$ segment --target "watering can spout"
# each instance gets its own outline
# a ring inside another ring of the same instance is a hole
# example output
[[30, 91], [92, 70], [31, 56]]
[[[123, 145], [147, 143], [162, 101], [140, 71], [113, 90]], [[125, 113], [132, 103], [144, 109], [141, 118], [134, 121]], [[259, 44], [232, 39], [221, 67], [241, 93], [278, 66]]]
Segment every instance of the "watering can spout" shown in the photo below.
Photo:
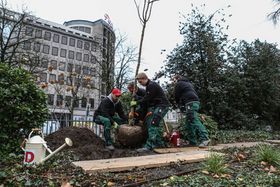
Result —
[[55, 154], [65, 147], [65, 146], [69, 145], [67, 146], [72, 146], [73, 144], [71, 139], [69, 138], [65, 138], [65, 143], [55, 150], [56, 151], [50, 152], [50, 154], [48, 156], [41, 160], [42, 163], [49, 159], [50, 158]]

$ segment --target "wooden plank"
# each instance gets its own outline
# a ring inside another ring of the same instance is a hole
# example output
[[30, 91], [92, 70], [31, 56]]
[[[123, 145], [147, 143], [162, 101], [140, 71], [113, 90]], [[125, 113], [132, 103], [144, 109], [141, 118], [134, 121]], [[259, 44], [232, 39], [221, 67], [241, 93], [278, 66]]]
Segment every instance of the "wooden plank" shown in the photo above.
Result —
[[73, 162], [74, 165], [81, 167], [86, 171], [89, 172], [99, 171], [108, 172], [112, 172], [130, 170], [134, 168], [150, 168], [169, 165], [172, 162], [176, 162], [180, 161], [184, 163], [188, 163], [199, 162], [205, 160], [205, 159], [209, 153], [210, 152], [204, 151], [194, 151], [192, 152], [184, 152], [164, 154], [154, 155], [141, 156], [135, 157], [128, 157], [111, 159], [95, 160], [83, 161]]
[[263, 144], [265, 142], [240, 142], [236, 143], [224, 144], [220, 144], [213, 146], [209, 146], [204, 148], [194, 147], [185, 147], [167, 148], [161, 148], [155, 149], [153, 150], [157, 153], [163, 154], [168, 153], [187, 152], [198, 150], [220, 150], [225, 148], [236, 147], [251, 147], [255, 146], [259, 144]]
[[265, 142], [273, 144], [280, 144], [280, 140], [265, 140]]
[[174, 147], [170, 148], [158, 148], [154, 149], [154, 152], [162, 154], [170, 153], [185, 152], [199, 151], [203, 150], [207, 150], [208, 148], [191, 147], [190, 147]]

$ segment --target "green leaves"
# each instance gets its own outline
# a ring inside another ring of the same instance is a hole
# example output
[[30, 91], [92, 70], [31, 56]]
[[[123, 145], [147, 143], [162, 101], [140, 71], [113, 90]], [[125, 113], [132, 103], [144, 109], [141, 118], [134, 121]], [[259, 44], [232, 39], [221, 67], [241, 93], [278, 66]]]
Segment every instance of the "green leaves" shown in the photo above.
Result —
[[30, 132], [32, 128], [40, 127], [47, 118], [48, 112], [46, 101], [46, 97], [45, 93], [36, 86], [32, 79], [31, 75], [24, 70], [19, 68], [12, 68], [7, 66], [3, 64], [0, 64], [0, 130], [0, 134], [1, 138], [0, 142], [1, 148], [0, 154], [2, 154], [16, 151], [18, 148], [21, 141], [23, 135], [27, 135], [24, 133]]
[[[280, 119], [280, 51], [276, 45], [256, 40], [251, 43], [244, 41], [237, 42], [236, 39], [232, 42], [227, 39], [227, 34], [223, 32], [227, 26], [224, 26], [226, 15], [219, 9], [211, 15], [204, 15], [202, 9], [193, 6], [193, 10], [185, 18], [184, 22], [180, 23], [180, 32], [184, 38], [181, 45], [179, 45], [168, 55], [165, 68], [159, 72], [168, 77], [178, 74], [185, 76], [193, 83], [200, 98], [201, 102], [201, 112], [213, 117], [218, 123], [220, 128], [227, 129], [244, 129], [256, 130], [268, 125], [279, 129]], [[169, 92], [170, 99], [172, 103], [172, 93]], [[168, 91], [172, 92], [172, 88]]]

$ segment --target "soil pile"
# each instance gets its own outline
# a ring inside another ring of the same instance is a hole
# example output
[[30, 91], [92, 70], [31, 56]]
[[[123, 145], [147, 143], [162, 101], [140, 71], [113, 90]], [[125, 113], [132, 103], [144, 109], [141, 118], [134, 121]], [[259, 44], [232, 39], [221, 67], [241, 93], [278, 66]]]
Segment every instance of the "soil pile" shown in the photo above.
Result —
[[60, 146], [65, 143], [64, 141], [66, 137], [70, 138], [73, 143], [73, 147], [66, 147], [63, 151], [70, 151], [74, 153], [78, 158], [78, 160], [92, 160], [103, 159], [114, 158], [134, 156], [138, 156], [142, 155], [153, 154], [152, 152], [138, 154], [134, 149], [129, 149], [117, 148], [113, 151], [106, 149], [104, 140], [96, 135], [94, 132], [87, 128], [67, 127], [68, 128], [63, 128], [45, 137], [45, 139], [50, 149], [54, 151], [56, 149]]

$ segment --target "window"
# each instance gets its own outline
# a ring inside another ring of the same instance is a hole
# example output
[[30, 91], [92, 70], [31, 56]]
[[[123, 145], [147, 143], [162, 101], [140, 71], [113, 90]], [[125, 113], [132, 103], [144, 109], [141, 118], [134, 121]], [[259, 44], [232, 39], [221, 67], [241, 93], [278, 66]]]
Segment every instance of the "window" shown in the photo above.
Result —
[[94, 98], [90, 98], [89, 100], [90, 108], [94, 108]]
[[43, 53], [48, 54], [49, 54], [50, 46], [48, 45], [43, 45]]
[[44, 35], [44, 39], [50, 41], [51, 39], [51, 32], [45, 31]]
[[59, 70], [64, 71], [65, 71], [65, 62], [60, 62], [59, 65]]
[[57, 61], [55, 60], [51, 60], [50, 65], [55, 71], [57, 68]]
[[82, 73], [81, 72], [81, 65], [75, 65], [75, 72], [78, 74]]
[[81, 83], [81, 79], [76, 77], [74, 79], [74, 86], [80, 85]]
[[62, 106], [63, 104], [63, 96], [61, 95], [57, 95], [56, 105], [58, 106]]
[[84, 54], [84, 58], [83, 61], [85, 62], [89, 62], [89, 55], [88, 54]]
[[89, 81], [91, 80], [84, 77], [82, 80], [82, 87], [86, 88], [90, 88], [90, 86]]
[[59, 35], [58, 34], [54, 34], [53, 37], [53, 42], [59, 43]]
[[85, 32], [90, 34], [91, 33], [91, 29], [89, 27], [85, 27]]
[[54, 94], [48, 94], [48, 105], [49, 105], [53, 106], [54, 102]]
[[69, 86], [71, 86], [73, 81], [72, 77], [67, 76], [67, 80], [66, 84]]
[[61, 43], [67, 45], [68, 41], [68, 38], [66, 36], [62, 36], [61, 39]]
[[25, 34], [28, 36], [32, 36], [33, 34], [33, 28], [31, 27], [26, 27]]
[[69, 45], [75, 47], [75, 39], [74, 38], [70, 38]]
[[83, 49], [82, 48], [83, 46], [83, 42], [81, 40], [77, 40], [77, 48]]
[[47, 73], [41, 73], [39, 76], [39, 81], [42, 82], [47, 82]]
[[58, 47], [52, 47], [52, 55], [57, 56], [58, 56]]
[[85, 50], [89, 50], [90, 48], [90, 43], [88, 42], [84, 42], [84, 48]]
[[73, 64], [72, 63], [68, 63], [67, 66], [67, 72], [72, 72], [73, 70]]
[[72, 97], [70, 96], [66, 96], [65, 99], [65, 105], [66, 107], [70, 107], [71, 105]]
[[49, 83], [54, 84], [56, 81], [56, 74], [49, 74]]
[[42, 38], [42, 30], [38, 29], [36, 29], [35, 32], [35, 37], [38, 38]]
[[27, 50], [31, 50], [31, 42], [27, 41], [25, 41], [23, 45], [23, 49]]
[[96, 68], [90, 68], [90, 75], [95, 76], [96, 70]]
[[73, 107], [79, 107], [79, 98], [75, 98], [74, 101], [73, 105], [75, 106]]
[[69, 60], [70, 59], [74, 59], [74, 51], [69, 50], [68, 55]]
[[48, 60], [46, 59], [42, 59], [41, 63], [41, 67], [44, 68], [46, 68], [47, 70], [48, 66]]
[[60, 57], [66, 57], [66, 53], [67, 53], [66, 49], [61, 49], [60, 52]]
[[81, 101], [81, 106], [82, 108], [86, 108], [87, 106], [87, 98], [83, 97]]
[[94, 53], [97, 49], [97, 43], [91, 43], [91, 51], [94, 51]]
[[64, 74], [62, 73], [58, 75], [58, 83], [61, 85], [65, 84], [64, 83]]
[[92, 55], [91, 56], [91, 63], [95, 64], [97, 61], [97, 60], [96, 56]]
[[82, 59], [82, 53], [78, 52], [76, 54], [76, 60], [81, 61]]
[[33, 50], [36, 52], [40, 52], [41, 45], [42, 44], [37, 42], [35, 43], [34, 44]]
[[89, 71], [89, 68], [87, 66], [83, 66], [83, 75], [88, 75]]
[[94, 88], [95, 86], [95, 79], [92, 79], [92, 81], [90, 83], [91, 88]]

